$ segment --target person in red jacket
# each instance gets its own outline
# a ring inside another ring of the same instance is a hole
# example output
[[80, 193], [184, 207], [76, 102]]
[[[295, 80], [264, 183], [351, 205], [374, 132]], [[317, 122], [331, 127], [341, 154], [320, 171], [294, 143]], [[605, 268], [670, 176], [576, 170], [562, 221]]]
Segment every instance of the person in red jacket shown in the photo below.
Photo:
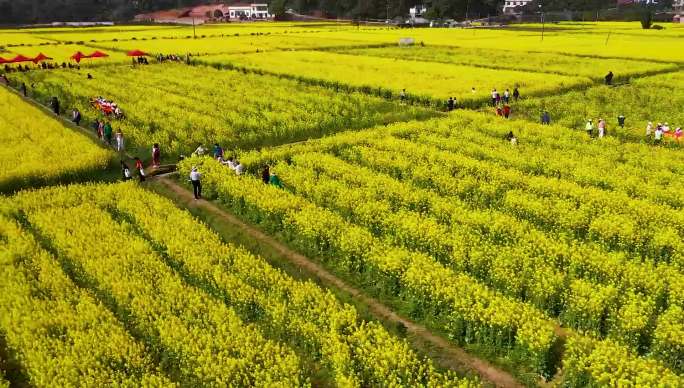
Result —
[[507, 119], [508, 119], [511, 113], [511, 109], [510, 105], [506, 104], [505, 104], [503, 108], [503, 116]]

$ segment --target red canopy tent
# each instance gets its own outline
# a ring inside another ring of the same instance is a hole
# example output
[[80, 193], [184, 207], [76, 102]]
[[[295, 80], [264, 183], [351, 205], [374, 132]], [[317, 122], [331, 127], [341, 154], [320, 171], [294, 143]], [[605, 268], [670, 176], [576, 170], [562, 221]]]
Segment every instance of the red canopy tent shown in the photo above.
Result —
[[87, 58], [82, 52], [78, 51], [69, 58], [72, 59], [76, 61], [77, 63], [81, 63], [80, 62], [83, 58]]
[[14, 59], [9, 60], [9, 63], [13, 63], [26, 62], [32, 61], [32, 59], [27, 57], [20, 54], [13, 58]]
[[52, 60], [53, 58], [48, 57], [42, 53], [39, 53], [32, 61], [37, 64], [39, 62], [46, 60]]
[[140, 50], [133, 50], [128, 52], [127, 51], [127, 56], [134, 57], [148, 56], [148, 54]]
[[108, 57], [109, 55], [103, 52], [99, 51], [95, 51], [95, 52], [85, 58], [99, 58]]
[[5, 64], [10, 62], [10, 61], [1, 57], [0, 58], [0, 64]]

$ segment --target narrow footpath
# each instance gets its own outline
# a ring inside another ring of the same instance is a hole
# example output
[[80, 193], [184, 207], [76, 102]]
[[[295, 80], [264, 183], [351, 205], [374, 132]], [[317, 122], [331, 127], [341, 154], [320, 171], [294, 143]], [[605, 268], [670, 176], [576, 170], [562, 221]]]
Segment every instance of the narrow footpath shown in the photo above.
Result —
[[382, 321], [403, 325], [408, 333], [415, 337], [418, 343], [413, 344], [424, 350], [430, 349], [432, 353], [437, 353], [438, 357], [433, 357], [436, 363], [442, 367], [456, 371], [468, 371], [479, 375], [483, 382], [492, 384], [497, 387], [524, 387], [511, 374], [498, 368], [486, 361], [474, 356], [443, 338], [434, 334], [427, 328], [397, 314], [391, 309], [374, 298], [368, 296], [328, 271], [324, 267], [304, 256], [290, 249], [272, 237], [249, 225], [211, 202], [204, 200], [195, 201], [191, 192], [173, 180], [166, 177], [158, 177], [157, 181], [177, 195], [177, 204], [190, 208], [194, 207], [201, 208], [240, 229], [260, 243], [268, 245], [290, 262], [306, 273], [308, 277], [316, 279], [325, 286], [334, 288], [348, 294], [368, 307], [369, 312]]

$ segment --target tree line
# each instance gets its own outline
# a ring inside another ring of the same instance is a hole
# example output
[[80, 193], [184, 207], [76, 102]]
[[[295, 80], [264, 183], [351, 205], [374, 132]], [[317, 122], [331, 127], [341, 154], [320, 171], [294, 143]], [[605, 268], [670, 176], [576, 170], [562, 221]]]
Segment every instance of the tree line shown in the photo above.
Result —
[[[266, 0], [273, 14], [282, 15], [289, 9], [305, 14], [316, 13], [326, 17], [337, 17], [353, 19], [391, 19], [408, 17], [410, 7], [421, 4], [428, 8], [427, 17], [434, 19], [455, 19], [478, 18], [497, 15], [501, 13], [504, 0]], [[47, 0], [0, 0], [0, 24], [12, 24], [43, 23], [55, 21], [122, 21], [131, 20], [135, 14], [146, 12], [222, 2], [218, 0]], [[540, 3], [545, 11], [589, 11], [612, 8], [616, 6], [616, 0], [535, 0], [521, 11], [532, 13], [538, 11]], [[671, 0], [660, 0], [658, 4], [671, 3]]]

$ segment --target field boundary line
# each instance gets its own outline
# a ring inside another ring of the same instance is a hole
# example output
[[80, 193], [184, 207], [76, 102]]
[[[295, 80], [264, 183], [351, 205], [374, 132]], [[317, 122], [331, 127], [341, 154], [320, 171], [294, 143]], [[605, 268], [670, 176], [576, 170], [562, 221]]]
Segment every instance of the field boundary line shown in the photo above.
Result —
[[458, 371], [466, 369], [479, 375], [483, 380], [492, 384], [497, 387], [519, 387], [523, 386], [517, 379], [507, 372], [500, 369], [488, 362], [470, 354], [460, 347], [433, 333], [425, 327], [401, 316], [376, 299], [367, 295], [330, 272], [321, 265], [305, 256], [294, 251], [273, 237], [248, 224], [212, 202], [204, 200], [194, 201], [192, 193], [181, 185], [167, 178], [158, 178], [154, 180], [159, 182], [180, 197], [174, 201], [178, 206], [197, 207], [202, 208], [245, 232], [261, 243], [268, 245], [285, 259], [303, 271], [307, 277], [315, 279], [324, 286], [334, 288], [348, 294], [368, 307], [369, 312], [379, 320], [392, 322], [399, 326], [405, 327], [407, 332], [412, 334], [419, 338], [421, 343], [416, 345], [422, 348], [429, 347], [438, 350], [440, 357], [435, 357], [435, 362], [445, 368]]

